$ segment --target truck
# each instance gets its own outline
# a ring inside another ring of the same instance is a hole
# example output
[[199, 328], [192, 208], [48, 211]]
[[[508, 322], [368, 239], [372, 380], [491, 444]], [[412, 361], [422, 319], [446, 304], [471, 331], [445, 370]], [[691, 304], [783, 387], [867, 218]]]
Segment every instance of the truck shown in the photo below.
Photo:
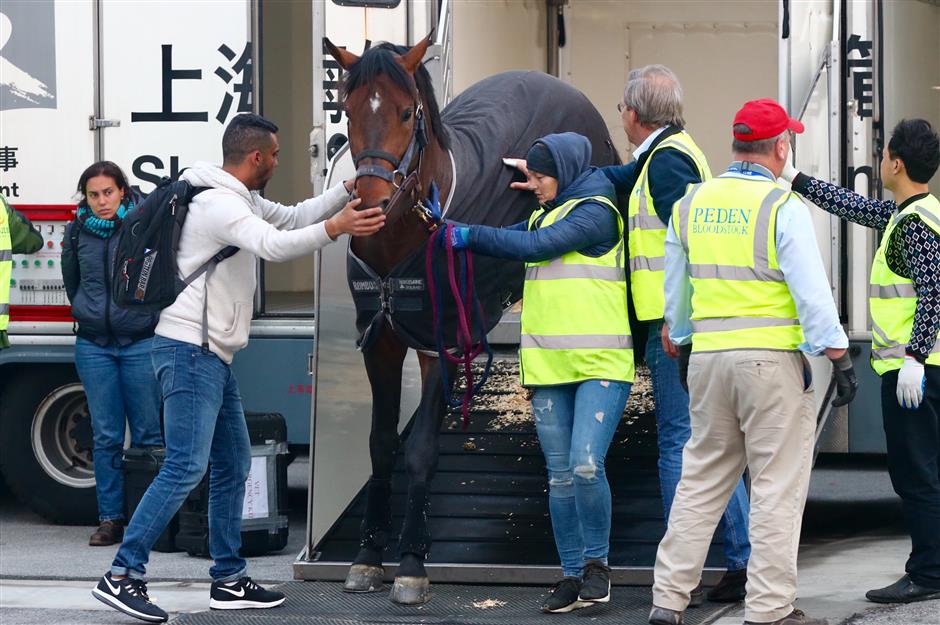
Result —
[[[227, 121], [240, 112], [259, 112], [280, 125], [281, 166], [264, 193], [279, 202], [294, 203], [353, 175], [339, 93], [340, 68], [322, 48], [323, 36], [356, 52], [379, 40], [413, 44], [433, 30], [435, 41], [426, 58], [442, 106], [469, 84], [503, 70], [527, 69], [555, 75], [582, 90], [601, 113], [624, 160], [631, 156], [617, 108], [628, 71], [653, 62], [670, 66], [683, 84], [686, 126], [718, 172], [730, 161], [730, 125], [734, 112], [745, 100], [773, 96], [807, 126], [793, 148], [800, 170], [875, 198], [884, 195], [878, 176], [881, 150], [893, 125], [902, 118], [921, 116], [940, 128], [940, 3], [924, 0], [732, 0], [700, 1], [500, 0], [219, 0], [209, 3], [131, 2], [112, 0], [7, 0], [0, 9], [0, 192], [42, 229], [46, 246], [35, 255], [15, 257], [11, 296], [11, 349], [0, 352], [0, 470], [13, 492], [45, 517], [63, 523], [93, 523], [95, 506], [90, 418], [74, 365], [74, 333], [58, 267], [62, 236], [75, 208], [75, 184], [84, 167], [100, 158], [116, 161], [143, 192], [197, 160], [221, 161], [220, 137]], [[285, 414], [291, 447], [310, 458], [307, 546], [294, 571], [303, 578], [321, 539], [368, 477], [369, 395], [364, 371], [354, 347], [353, 307], [345, 281], [345, 242], [312, 257], [281, 264], [260, 261], [250, 343], [233, 362], [246, 409]], [[816, 384], [820, 420], [818, 448], [823, 453], [884, 454], [877, 379], [868, 367], [870, 332], [866, 284], [878, 234], [813, 209], [814, 226], [833, 294], [850, 339], [861, 386], [855, 403], [830, 413], [824, 383]], [[415, 359], [409, 355], [401, 412], [410, 414], [420, 392]], [[518, 312], [508, 311], [490, 338], [509, 345], [518, 340]], [[828, 362], [813, 361], [817, 382], [829, 380]]]

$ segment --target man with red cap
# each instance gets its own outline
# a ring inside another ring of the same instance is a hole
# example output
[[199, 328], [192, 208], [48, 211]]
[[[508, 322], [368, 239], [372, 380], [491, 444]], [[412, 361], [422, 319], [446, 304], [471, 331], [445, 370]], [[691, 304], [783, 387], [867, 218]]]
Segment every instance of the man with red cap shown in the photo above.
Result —
[[803, 132], [803, 125], [769, 98], [746, 103], [734, 118], [733, 162], [724, 174], [691, 188], [674, 206], [666, 238], [665, 315], [670, 340], [680, 348], [680, 373], [689, 390], [692, 435], [684, 449], [682, 472], [667, 529], [657, 553], [650, 624], [681, 625], [691, 592], [699, 581], [713, 532], [745, 466], [751, 474], [750, 555], [746, 599], [745, 624], [820, 625], [827, 621], [808, 617], [793, 607], [797, 585], [796, 566], [802, 515], [812, 462], [816, 421], [811, 370], [804, 354], [825, 355], [833, 361], [837, 385], [836, 406], [852, 401], [857, 384], [847, 352], [848, 340], [840, 324], [817, 245], [808, 207], [775, 181], [788, 161], [791, 132]]

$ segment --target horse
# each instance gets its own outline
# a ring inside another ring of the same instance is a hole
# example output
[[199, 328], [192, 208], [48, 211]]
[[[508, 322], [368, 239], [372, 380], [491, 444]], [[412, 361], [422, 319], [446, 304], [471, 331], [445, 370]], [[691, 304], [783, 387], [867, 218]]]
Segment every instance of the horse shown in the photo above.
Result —
[[[409, 348], [417, 349], [422, 383], [421, 398], [405, 442], [405, 461], [408, 477], [406, 508], [399, 541], [400, 560], [390, 597], [395, 604], [418, 605], [430, 600], [430, 586], [424, 563], [432, 544], [429, 529], [429, 487], [437, 465], [439, 432], [446, 410], [443, 380], [454, 380], [454, 366], [433, 354], [432, 319], [424, 277], [424, 249], [430, 233], [426, 199], [433, 185], [439, 191], [444, 219], [503, 227], [524, 220], [539, 205], [532, 194], [509, 189], [514, 171], [500, 163], [500, 156], [523, 155], [537, 138], [554, 132], [573, 131], [588, 136], [593, 148], [592, 165], [620, 164], [603, 118], [580, 91], [545, 73], [516, 71], [496, 75], [470, 86], [440, 113], [429, 74], [421, 63], [432, 41], [430, 35], [411, 48], [385, 43], [368, 48], [360, 57], [324, 38], [324, 46], [344, 71], [340, 98], [348, 118], [348, 141], [357, 170], [354, 193], [362, 200], [360, 208], [383, 207], [387, 225], [373, 236], [351, 239], [348, 266], [350, 286], [356, 306], [361, 349], [372, 394], [372, 422], [369, 443], [372, 472], [366, 488], [365, 514], [360, 529], [360, 549], [350, 568], [343, 589], [348, 592], [371, 592], [383, 589], [383, 554], [391, 536], [390, 479], [400, 441], [398, 430], [403, 362]], [[475, 284], [486, 324], [482, 334], [494, 327], [505, 307], [521, 298], [524, 268], [521, 264], [477, 256]], [[455, 325], [451, 309], [443, 326]]]

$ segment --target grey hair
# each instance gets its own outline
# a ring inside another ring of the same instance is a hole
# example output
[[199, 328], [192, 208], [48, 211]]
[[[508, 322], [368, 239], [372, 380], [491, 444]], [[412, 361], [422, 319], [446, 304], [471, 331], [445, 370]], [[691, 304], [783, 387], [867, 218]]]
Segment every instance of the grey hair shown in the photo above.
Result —
[[[732, 152], [740, 154], [767, 155], [771, 154], [777, 141], [782, 138], [789, 139], [788, 130], [785, 130], [777, 136], [765, 139], [753, 141], [743, 141], [735, 138], [732, 143]], [[735, 124], [733, 129], [735, 133], [742, 134], [750, 134], [751, 130], [746, 124]]]
[[629, 73], [623, 96], [624, 105], [637, 113], [639, 123], [648, 127], [661, 127], [669, 124], [683, 129], [685, 124], [682, 114], [682, 88], [676, 75], [668, 68], [662, 65], [654, 64], [635, 69]]

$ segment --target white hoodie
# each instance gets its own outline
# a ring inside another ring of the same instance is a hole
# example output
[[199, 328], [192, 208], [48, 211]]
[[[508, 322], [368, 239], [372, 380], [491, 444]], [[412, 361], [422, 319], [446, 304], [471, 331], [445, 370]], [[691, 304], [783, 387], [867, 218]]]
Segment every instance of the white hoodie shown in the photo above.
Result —
[[[217, 264], [208, 282], [208, 330], [210, 350], [227, 363], [231, 363], [234, 354], [248, 343], [256, 283], [256, 257], [271, 261], [287, 261], [310, 253], [332, 242], [323, 222], [344, 207], [348, 194], [341, 183], [320, 196], [289, 207], [265, 199], [218, 166], [201, 161], [185, 171], [181, 177], [196, 186], [212, 187], [196, 196], [191, 204], [179, 241], [178, 268], [180, 277], [188, 276], [224, 247], [231, 245], [241, 248], [237, 254]], [[206, 281], [205, 273], [182, 291], [175, 302], [161, 312], [156, 335], [196, 345], [202, 345], [202, 320]]]

